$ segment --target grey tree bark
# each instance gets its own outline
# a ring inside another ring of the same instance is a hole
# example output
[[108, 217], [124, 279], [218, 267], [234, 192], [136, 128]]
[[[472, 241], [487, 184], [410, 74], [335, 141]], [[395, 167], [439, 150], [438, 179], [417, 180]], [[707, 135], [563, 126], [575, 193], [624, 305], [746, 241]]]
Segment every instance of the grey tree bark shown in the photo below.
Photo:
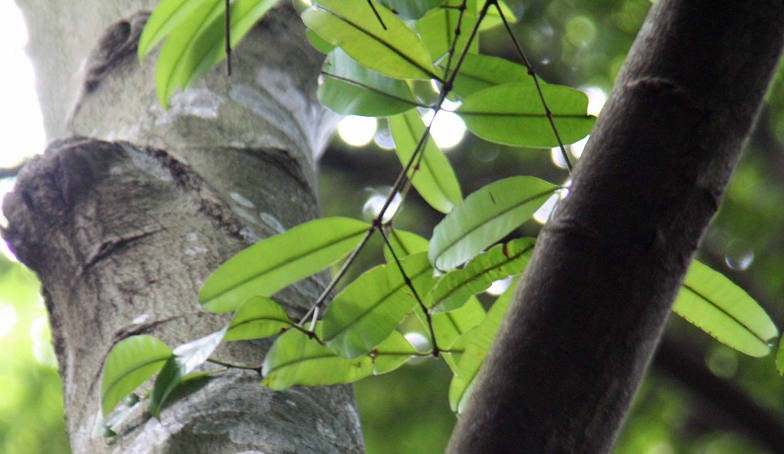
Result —
[[[363, 451], [359, 422], [349, 387], [306, 388], [274, 393], [260, 386], [255, 372], [234, 371], [221, 374], [164, 408], [159, 421], [140, 410], [121, 426], [116, 437], [109, 439], [94, 434], [100, 406], [100, 375], [103, 362], [113, 343], [131, 334], [152, 333], [173, 346], [217, 330], [227, 319], [202, 312], [196, 299], [200, 284], [219, 264], [249, 244], [319, 215], [314, 164], [336, 120], [318, 105], [314, 90], [321, 58], [307, 45], [299, 19], [289, 6], [277, 8], [236, 51], [230, 80], [218, 68], [186, 92], [174, 97], [170, 110], [160, 108], [154, 94], [153, 60], [140, 65], [135, 55], [137, 38], [155, 0], [87, 1], [19, 0], [30, 26], [30, 52], [35, 64], [47, 132], [52, 139], [45, 155], [25, 166], [3, 208], [10, 224], [3, 233], [19, 258], [39, 275], [43, 285], [63, 384], [68, 429], [74, 453], [124, 452], [202, 452], [347, 453]], [[317, 276], [283, 292], [292, 316], [303, 311], [324, 285]], [[215, 356], [231, 362], [259, 365], [267, 343], [247, 343], [223, 348]]]
[[459, 422], [450, 444], [450, 452], [609, 453], [634, 393], [656, 347], [678, 288], [707, 224], [715, 212], [758, 111], [784, 45], [784, 3], [774, 0], [756, 1], [658, 0], [653, 6], [575, 172], [571, 192], [540, 235], [535, 252], [517, 294], [477, 380], [472, 399]]

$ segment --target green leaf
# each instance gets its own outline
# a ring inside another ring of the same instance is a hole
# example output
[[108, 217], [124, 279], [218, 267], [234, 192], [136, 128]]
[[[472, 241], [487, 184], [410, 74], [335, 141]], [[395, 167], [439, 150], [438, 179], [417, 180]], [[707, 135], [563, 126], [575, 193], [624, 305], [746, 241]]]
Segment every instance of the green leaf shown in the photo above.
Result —
[[[396, 265], [380, 265], [364, 273], [337, 295], [327, 310], [322, 321], [322, 338], [331, 349], [343, 357], [353, 358], [367, 353], [390, 334], [417, 303], [413, 293], [405, 283], [400, 270]], [[401, 260], [402, 266], [420, 297], [425, 296], [433, 285], [432, 268], [428, 262], [425, 252], [421, 252]]]
[[376, 4], [376, 9], [382, 19], [385, 29], [365, 0], [322, 0], [303, 12], [302, 18], [308, 28], [312, 30], [327, 42], [339, 46], [363, 66], [394, 78], [403, 79], [428, 79], [437, 78], [432, 64], [432, 60], [420, 38], [400, 19], [384, 7]]
[[440, 279], [431, 291], [431, 298], [428, 300], [436, 310], [447, 311], [460, 307], [469, 297], [485, 290], [495, 281], [522, 272], [529, 260], [534, 247], [535, 239], [531, 238], [519, 238], [504, 244], [498, 244], [486, 252], [477, 256], [467, 264], [464, 268], [451, 271]]
[[[188, 87], [192, 82], [203, 75], [217, 63], [225, 58], [225, 34], [224, 3], [219, 1], [197, 5], [186, 19], [173, 30], [162, 48], [156, 69], [156, 87], [159, 100], [164, 106], [168, 106], [168, 101], [177, 89]], [[278, 4], [280, 0], [236, 0], [230, 6], [230, 43], [233, 48], [271, 8]]]
[[499, 180], [483, 187], [470, 195], [441, 221], [434, 229], [429, 248], [429, 257], [435, 268], [444, 271], [448, 271], [462, 264], [504, 237], [525, 222], [553, 193], [558, 187], [537, 178], [526, 176], [517, 176]]
[[337, 47], [328, 54], [321, 73], [322, 81], [318, 89], [319, 99], [323, 105], [338, 113], [378, 117], [398, 114], [414, 108], [418, 103], [407, 84], [403, 81], [391, 78], [372, 70], [364, 68], [341, 49]]
[[[488, 10], [487, 14], [481, 24], [479, 30], [484, 31], [503, 24], [503, 20], [497, 8], [491, 6]], [[516, 23], [517, 20], [513, 11], [503, 0], [499, 0], [497, 4], [501, 9], [506, 20], [510, 25]], [[477, 12], [478, 12], [484, 2], [477, 3]]]
[[122, 400], [161, 369], [166, 361], [172, 356], [172, 351], [167, 345], [155, 337], [147, 335], [139, 335], [126, 338], [116, 343], [108, 354], [103, 368], [101, 386], [101, 406], [104, 415], [108, 415], [117, 405]]
[[[486, 55], [468, 53], [465, 57], [453, 85], [454, 92], [463, 98], [484, 89], [503, 84], [515, 82], [526, 86], [535, 87], [533, 80], [528, 74], [525, 66], [517, 64], [502, 58]], [[438, 66], [443, 68], [443, 60]], [[541, 80], [539, 84], [545, 84]]]
[[138, 57], [142, 59], [167, 35], [177, 27], [184, 26], [188, 26], [186, 20], [197, 9], [207, 10], [213, 5], [218, 3], [220, 0], [162, 0], [155, 8], [146, 23], [139, 40], [137, 51]]
[[[387, 237], [398, 258], [403, 258], [418, 252], [428, 251], [428, 240], [415, 233], [392, 228], [388, 228]], [[394, 259], [391, 254], [388, 245], [385, 245], [384, 250], [385, 261], [389, 264], [395, 264]]]
[[[518, 82], [505, 84], [478, 91], [467, 97], [457, 111], [470, 131], [485, 140], [506, 145], [545, 148], [558, 146], [558, 142], [543, 108], [538, 91], [527, 82]], [[589, 134], [596, 119], [587, 114], [588, 98], [583, 92], [569, 87], [554, 85], [542, 85], [541, 88], [559, 134], [564, 144], [576, 142]]]
[[[469, 297], [467, 302], [457, 309], [452, 311], [431, 314], [432, 324], [439, 347], [443, 349], [454, 350], [455, 342], [459, 339], [466, 333], [479, 324], [484, 318], [486, 314], [480, 302], [474, 297]], [[457, 352], [448, 353], [444, 352], [441, 356], [453, 371], [457, 371], [457, 364], [462, 354]]]
[[480, 324], [466, 334], [455, 343], [466, 348], [460, 359], [449, 389], [449, 400], [451, 409], [456, 412], [461, 412], [470, 396], [470, 392], [477, 374], [489, 350], [493, 340], [508, 309], [509, 305], [516, 290], [517, 282], [508, 288], [496, 301]]
[[293, 324], [284, 309], [272, 299], [267, 297], [257, 296], [246, 301], [238, 310], [230, 324], [224, 340], [229, 341], [257, 339], [277, 335]]
[[183, 382], [187, 375], [203, 364], [222, 341], [228, 327], [221, 330], [179, 346], [174, 351], [174, 355], [169, 358], [157, 378], [151, 396], [150, 411], [154, 417], [159, 418], [160, 411], [173, 390], [177, 388]]
[[[443, 6], [431, 11], [416, 22], [416, 27], [422, 37], [429, 53], [436, 60], [443, 60], [451, 48], [456, 36], [455, 31], [460, 24], [460, 33], [454, 46], [453, 64], [462, 53], [468, 43], [471, 31], [477, 23], [477, 17], [469, 6], [462, 15], [462, 21], [459, 20], [461, 16], [458, 7], [462, 0], [448, 2], [452, 7]], [[469, 50], [474, 53], [478, 53], [478, 35], [471, 44]], [[450, 70], [454, 69], [453, 65]]]
[[262, 384], [274, 390], [281, 390], [296, 385], [318, 386], [350, 383], [373, 374], [387, 373], [405, 363], [416, 351], [399, 332], [395, 331], [369, 354], [352, 359], [348, 359], [337, 356], [334, 352], [298, 330], [290, 330], [279, 337], [265, 357], [262, 371], [264, 376]]
[[778, 335], [778, 330], [768, 315], [753, 298], [720, 273], [695, 260], [690, 267], [680, 292], [675, 302], [673, 310], [679, 315], [726, 345], [750, 356], [759, 357], [765, 356], [770, 352], [771, 346], [769, 342]]
[[370, 227], [369, 224], [349, 218], [332, 217], [314, 220], [300, 225], [280, 234], [267, 238], [240, 252], [225, 263], [209, 277], [200, 291], [199, 299], [206, 309], [213, 312], [227, 312], [235, 309], [252, 296], [268, 296], [303, 278], [316, 273], [342, 258], [358, 245]]
[[[414, 165], [410, 168], [407, 174], [411, 180], [413, 185], [424, 200], [435, 209], [443, 213], [448, 213], [454, 206], [462, 201], [462, 193], [453, 169], [446, 157], [429, 134], [420, 153], [423, 153], [419, 168], [414, 175]], [[410, 110], [403, 114], [389, 118], [389, 125], [396, 147], [396, 153], [401, 164], [405, 167], [414, 154], [415, 149], [425, 133], [426, 129], [416, 110]]]
[[444, 2], [444, 0], [381, 0], [381, 3], [385, 5], [403, 19], [416, 19], [422, 16], [430, 10]]

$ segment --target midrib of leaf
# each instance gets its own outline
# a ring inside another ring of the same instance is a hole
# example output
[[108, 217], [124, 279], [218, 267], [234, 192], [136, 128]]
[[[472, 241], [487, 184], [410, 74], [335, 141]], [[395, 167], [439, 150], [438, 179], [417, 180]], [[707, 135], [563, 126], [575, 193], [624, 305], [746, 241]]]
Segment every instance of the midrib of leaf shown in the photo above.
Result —
[[[456, 110], [457, 115], [474, 116], [508, 117], [540, 118], [538, 117], [547, 118], [547, 114], [543, 113], [539, 114], [535, 113], [494, 112], [486, 112], [468, 111]], [[579, 114], [559, 114], [551, 112], [551, 116], [555, 118], [562, 118], [585, 119], [591, 118], [591, 115]]]
[[359, 235], [357, 233], [352, 233], [317, 248], [306, 251], [287, 260], [273, 264], [264, 269], [263, 271], [253, 275], [235, 284], [226, 289], [219, 292], [205, 300], [206, 302], [216, 299], [221, 296], [232, 291], [236, 288], [246, 284], [251, 281], [270, 272], [276, 268], [286, 266], [316, 251], [328, 248], [338, 243], [345, 241], [353, 236]]
[[351, 27], [369, 36], [415, 67], [420, 70], [431, 78], [441, 81], [444, 81], [440, 77], [411, 58], [392, 44], [356, 23], [330, 9], [318, 4], [317, 8], [327, 12]]
[[[682, 287], [695, 295], [710, 305], [718, 310], [729, 318], [737, 323], [743, 327], [763, 344], [765, 345], [769, 344], [767, 339], [763, 339], [749, 326], [745, 323], [734, 316], [718, 305], [713, 303], [711, 299], [707, 297], [692, 287], [686, 284], [683, 284]], [[715, 334], [710, 334], [715, 337]]]
[[463, 281], [458, 285], [449, 290], [436, 304], [447, 299], [459, 289], [468, 285], [468, 283], [476, 281], [482, 275], [490, 271], [500, 269], [512, 261], [519, 258], [534, 248], [533, 244], [516, 254], [511, 256], [505, 261], [487, 268], [483, 268], [477, 272], [470, 274], [468, 278]]
[[446, 245], [436, 257], [436, 260], [445, 254], [445, 252], [452, 248], [455, 244], [468, 237], [474, 232], [483, 226], [488, 224], [511, 211], [518, 208], [523, 205], [543, 196], [553, 192], [559, 188], [557, 187], [554, 188], [530, 197], [502, 211], [478, 224], [474, 224], [472, 227], [465, 231], [465, 233]]
[[[349, 359], [338, 356], [333, 353], [329, 352], [323, 353], [305, 357], [301, 356], [285, 362], [281, 363], [267, 373], [267, 376], [277, 371], [287, 367], [301, 363], [312, 361], [316, 361], [326, 359], [344, 360], [345, 361], [353, 362], [357, 360], [363, 360], [365, 359], [361, 356], [357, 358]], [[308, 341], [316, 342], [312, 340], [308, 340]]]
[[235, 325], [230, 325], [229, 330], [231, 330], [244, 325], [255, 322], [262, 321], [271, 321], [280, 322], [290, 326], [294, 324], [289, 320], [285, 320], [276, 318], [268, 317], [259, 317], [243, 321]]
[[410, 105], [413, 107], [428, 107], [415, 102], [409, 99], [403, 98], [380, 89], [363, 83], [358, 81], [334, 74], [322, 70], [321, 75], [342, 81], [381, 95], [391, 99], [399, 101]]

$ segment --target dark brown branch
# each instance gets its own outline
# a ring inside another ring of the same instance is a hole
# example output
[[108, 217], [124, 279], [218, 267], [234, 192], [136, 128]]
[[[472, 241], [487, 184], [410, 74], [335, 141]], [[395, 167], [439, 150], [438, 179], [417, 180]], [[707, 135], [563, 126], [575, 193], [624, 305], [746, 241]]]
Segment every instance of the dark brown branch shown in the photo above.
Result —
[[707, 225], [717, 209], [784, 46], [784, 4], [776, 1], [714, 3], [707, 0], [660, 0], [654, 4], [576, 170], [571, 194], [544, 228], [520, 288], [476, 382], [473, 396], [453, 435], [448, 452], [609, 453], [629, 405], [657, 345], [683, 277]]

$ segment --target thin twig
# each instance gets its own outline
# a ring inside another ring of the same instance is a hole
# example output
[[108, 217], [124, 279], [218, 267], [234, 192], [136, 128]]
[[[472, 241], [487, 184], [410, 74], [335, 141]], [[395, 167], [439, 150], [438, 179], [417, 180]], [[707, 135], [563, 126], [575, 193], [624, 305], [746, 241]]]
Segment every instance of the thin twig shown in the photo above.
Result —
[[225, 38], [226, 66], [227, 76], [231, 76], [232, 72], [231, 55], [232, 50], [231, 47], [230, 30], [231, 26], [230, 11], [230, 0], [225, 0], [224, 14]]

